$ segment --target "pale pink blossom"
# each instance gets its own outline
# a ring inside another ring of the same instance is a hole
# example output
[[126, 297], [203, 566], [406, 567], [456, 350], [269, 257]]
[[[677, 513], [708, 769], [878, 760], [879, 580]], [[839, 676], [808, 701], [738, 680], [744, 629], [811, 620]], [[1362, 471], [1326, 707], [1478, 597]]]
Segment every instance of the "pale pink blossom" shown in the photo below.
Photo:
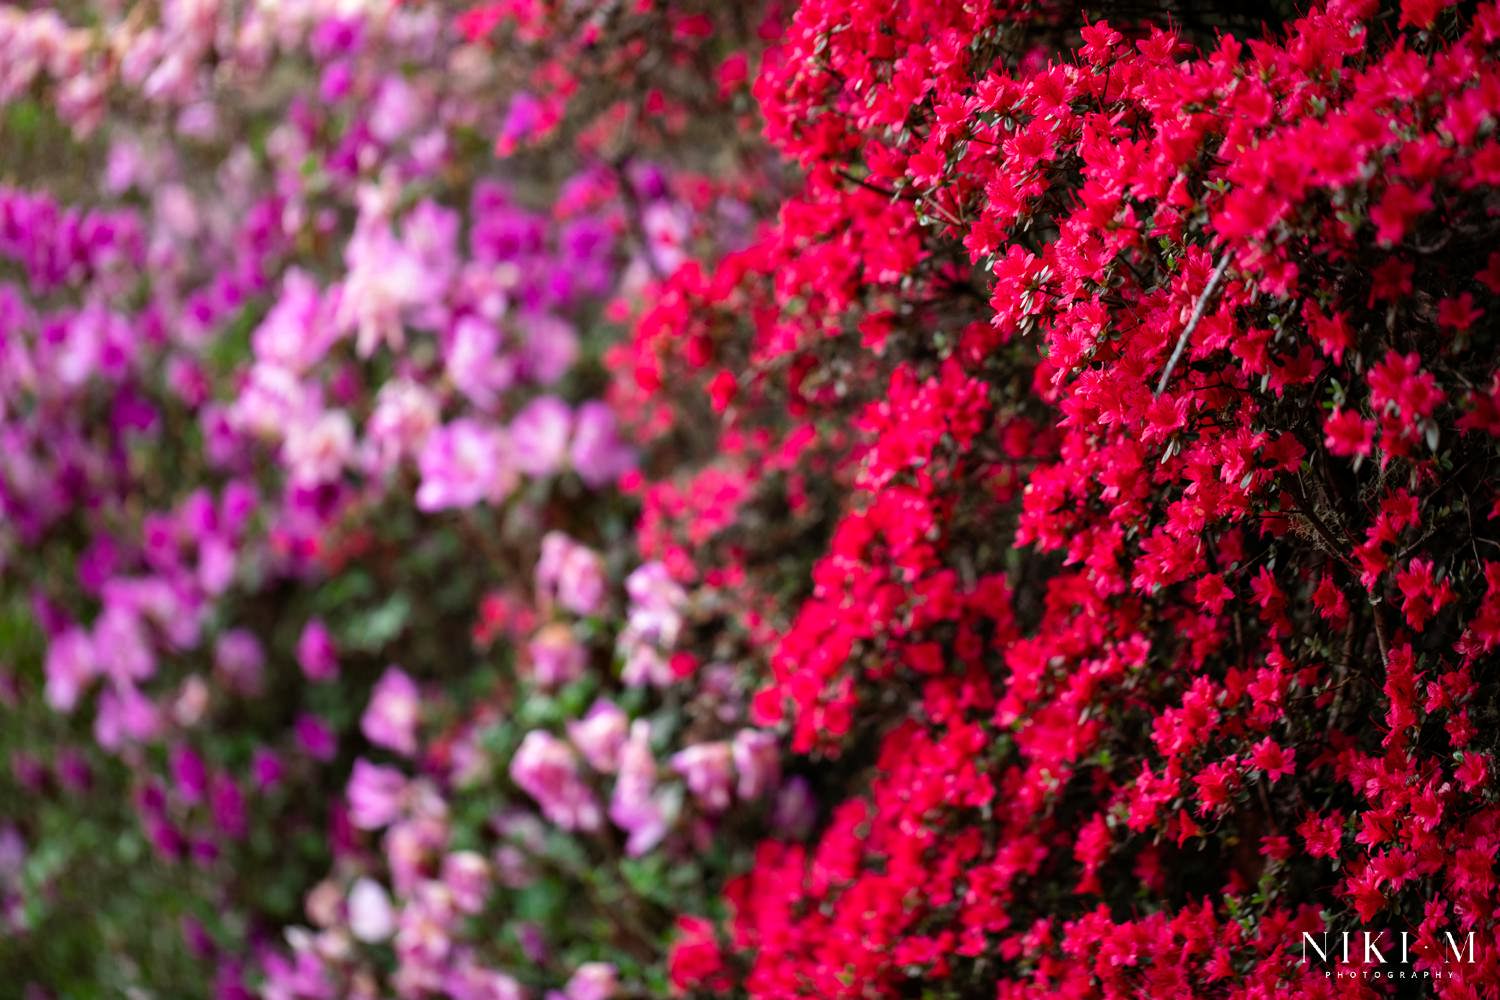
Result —
[[776, 784], [779, 774], [779, 753], [775, 736], [765, 730], [743, 729], [735, 734], [731, 745], [733, 762], [737, 777], [736, 792], [740, 799], [747, 801], [756, 799], [770, 791]]
[[571, 408], [555, 396], [545, 395], [533, 399], [510, 422], [509, 431], [517, 467], [526, 474], [537, 477], [552, 475], [560, 470], [566, 460], [573, 418]]
[[650, 723], [640, 718], [632, 724], [629, 736], [621, 752], [619, 770], [610, 805], [609, 813], [611, 821], [627, 834], [626, 853], [633, 857], [646, 853], [659, 843], [666, 833], [668, 826], [666, 812], [656, 793], [657, 764], [650, 747]]
[[598, 553], [556, 530], [544, 536], [536, 571], [537, 588], [541, 593], [552, 596], [566, 609], [580, 615], [592, 615], [600, 610], [605, 598], [605, 581], [603, 563]]
[[482, 911], [491, 885], [491, 875], [489, 863], [478, 853], [471, 851], [459, 851], [447, 855], [443, 860], [441, 874], [443, 883], [448, 889], [458, 909], [472, 915]]
[[297, 421], [288, 427], [282, 450], [282, 458], [294, 485], [312, 487], [336, 481], [349, 463], [355, 449], [354, 426], [347, 412], [337, 409], [326, 411], [311, 419]]
[[567, 625], [560, 623], [552, 623], [539, 630], [528, 645], [532, 678], [543, 689], [554, 689], [579, 678], [584, 674], [587, 663], [587, 650], [578, 640]]
[[671, 759], [673, 770], [683, 777], [688, 788], [704, 809], [712, 813], [722, 812], [729, 807], [731, 797], [732, 753], [730, 745], [724, 740], [693, 745], [677, 752]]
[[627, 737], [629, 720], [625, 712], [608, 699], [599, 699], [580, 720], [570, 721], [567, 725], [569, 739], [596, 772], [615, 773]]
[[373, 744], [407, 756], [415, 755], [417, 749], [417, 730], [421, 706], [420, 694], [414, 680], [397, 666], [389, 666], [375, 686], [369, 702], [361, 718], [361, 731]]
[[395, 912], [385, 888], [379, 882], [367, 877], [361, 877], [355, 881], [350, 890], [347, 901], [349, 929], [356, 939], [368, 943], [378, 943], [389, 939], [395, 930]]
[[568, 744], [544, 731], [536, 730], [527, 734], [513, 757], [510, 769], [511, 779], [537, 802], [546, 817], [564, 829], [591, 831], [598, 829], [602, 820], [602, 814], [594, 795], [578, 774], [575, 754]]

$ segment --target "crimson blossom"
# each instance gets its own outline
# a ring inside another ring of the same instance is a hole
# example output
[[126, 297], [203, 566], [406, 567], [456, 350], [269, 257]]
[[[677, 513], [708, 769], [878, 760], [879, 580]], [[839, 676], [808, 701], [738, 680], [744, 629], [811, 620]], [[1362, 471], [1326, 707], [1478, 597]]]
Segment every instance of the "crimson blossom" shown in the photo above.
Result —
[[[688, 263], [665, 282], [621, 351], [617, 402], [654, 445], [638, 478], [642, 554], [668, 566], [698, 608], [680, 651], [763, 663], [756, 720], [783, 727], [823, 808], [811, 835], [762, 841], [753, 870], [727, 887], [725, 920], [683, 919], [671, 970], [678, 988], [714, 996], [730, 981], [753, 997], [1371, 997], [1417, 985], [1442, 997], [1497, 996], [1497, 646], [1500, 642], [1497, 347], [1500, 5], [1333, 0], [1270, 28], [1209, 11], [1190, 23], [1094, 20], [1068, 3], [812, 0], [799, 5], [755, 84], [769, 138], [805, 178], [754, 244], [708, 268]], [[1302, 938], [1376, 933], [1384, 959], [1303, 961]]]

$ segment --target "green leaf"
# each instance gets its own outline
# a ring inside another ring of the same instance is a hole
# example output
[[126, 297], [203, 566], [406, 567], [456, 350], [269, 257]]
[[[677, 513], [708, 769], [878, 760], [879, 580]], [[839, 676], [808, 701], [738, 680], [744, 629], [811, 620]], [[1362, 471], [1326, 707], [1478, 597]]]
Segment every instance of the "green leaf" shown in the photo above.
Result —
[[343, 642], [351, 648], [374, 654], [397, 638], [403, 631], [411, 615], [411, 602], [403, 593], [395, 593], [376, 608], [355, 617], [344, 629]]

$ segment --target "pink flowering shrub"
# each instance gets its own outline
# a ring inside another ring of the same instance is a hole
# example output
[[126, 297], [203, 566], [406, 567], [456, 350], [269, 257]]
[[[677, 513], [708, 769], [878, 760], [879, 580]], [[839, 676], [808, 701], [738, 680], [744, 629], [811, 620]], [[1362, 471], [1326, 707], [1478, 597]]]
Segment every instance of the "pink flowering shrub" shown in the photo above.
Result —
[[[595, 1000], [668, 991], [665, 958], [678, 908], [699, 911], [769, 823], [780, 790], [775, 739], [748, 724], [742, 677], [725, 663], [695, 674], [671, 666], [687, 594], [633, 547], [634, 504], [615, 488], [639, 461], [603, 396], [602, 354], [655, 280], [688, 255], [743, 242], [752, 210], [737, 171], [702, 172], [711, 159], [676, 124], [601, 144], [571, 125], [495, 155], [529, 89], [558, 84], [546, 54], [503, 50], [431, 4], [166, 4], [149, 9], [0, 8], [0, 177], [0, 792], [0, 994], [28, 997], [112, 996]], [[616, 100], [695, 102], [695, 128], [734, 121], [748, 109], [748, 76], [703, 100], [693, 70], [637, 80], [618, 59], [565, 88], [582, 111]], [[640, 37], [672, 57], [701, 45], [755, 59], [757, 25], [697, 12], [689, 33]], [[737, 851], [710, 849], [733, 802]]]

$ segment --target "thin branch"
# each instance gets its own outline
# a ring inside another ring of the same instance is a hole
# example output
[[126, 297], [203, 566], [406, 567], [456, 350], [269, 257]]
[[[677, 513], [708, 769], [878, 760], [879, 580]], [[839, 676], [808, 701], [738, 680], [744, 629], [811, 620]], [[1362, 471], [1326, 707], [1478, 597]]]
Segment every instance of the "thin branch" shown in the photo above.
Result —
[[835, 168], [836, 175], [849, 182], [853, 183], [882, 196], [893, 200], [898, 197], [898, 192], [882, 187], [867, 180], [856, 176], [845, 168]]
[[1389, 658], [1390, 642], [1387, 636], [1382, 609], [1379, 604], [1372, 604], [1375, 632], [1383, 666], [1389, 669]]
[[1328, 555], [1352, 567], [1354, 562], [1345, 554], [1344, 548], [1316, 511], [1302, 486], [1299, 473], [1295, 478], [1288, 476], [1281, 480], [1289, 487], [1288, 492], [1294, 502], [1294, 510], [1308, 521], [1321, 539], [1328, 547]]
[[1227, 269], [1230, 257], [1227, 247], [1221, 254], [1214, 270], [1196, 304], [1188, 322], [1180, 337], [1156, 387], [1155, 396], [1160, 396], [1164, 391], [1175, 368], [1186, 348], [1192, 333], [1201, 320], [1208, 304]]
[[624, 157], [612, 164], [613, 172], [625, 206], [627, 219], [634, 237], [640, 248], [641, 256], [656, 281], [663, 281], [667, 276], [657, 257], [644, 222], [643, 208], [640, 198], [628, 173], [629, 157]]
[[1344, 698], [1348, 676], [1352, 664], [1355, 641], [1355, 617], [1351, 614], [1346, 625], [1341, 659], [1336, 667], [1335, 678], [1335, 695], [1331, 708], [1329, 717], [1331, 725], [1337, 725], [1339, 720]]

